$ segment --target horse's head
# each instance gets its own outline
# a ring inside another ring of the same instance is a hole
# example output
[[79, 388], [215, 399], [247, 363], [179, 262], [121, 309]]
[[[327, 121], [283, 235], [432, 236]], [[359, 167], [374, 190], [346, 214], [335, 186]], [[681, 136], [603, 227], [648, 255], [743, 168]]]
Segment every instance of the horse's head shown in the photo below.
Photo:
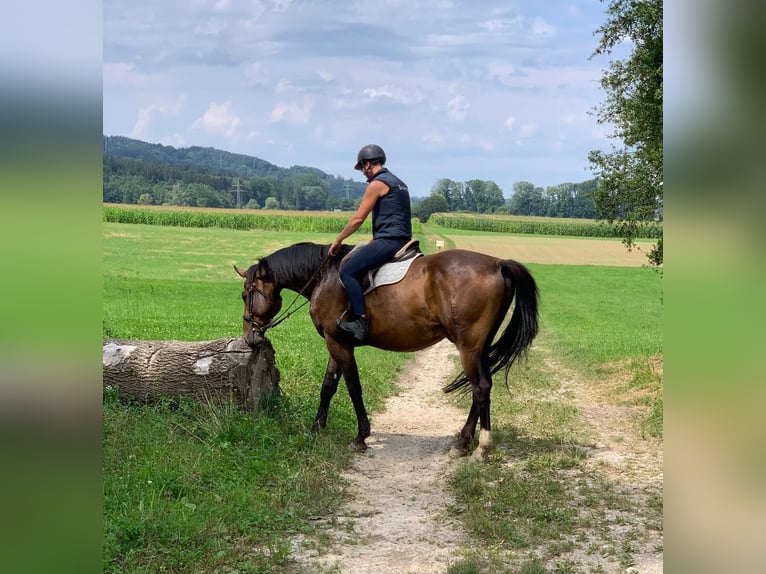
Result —
[[281, 309], [282, 303], [280, 292], [273, 277], [270, 273], [266, 261], [262, 261], [246, 270], [234, 266], [237, 273], [245, 279], [244, 289], [241, 296], [244, 303], [243, 324], [243, 337], [250, 347], [254, 347], [264, 341], [264, 333], [271, 325], [273, 319]]

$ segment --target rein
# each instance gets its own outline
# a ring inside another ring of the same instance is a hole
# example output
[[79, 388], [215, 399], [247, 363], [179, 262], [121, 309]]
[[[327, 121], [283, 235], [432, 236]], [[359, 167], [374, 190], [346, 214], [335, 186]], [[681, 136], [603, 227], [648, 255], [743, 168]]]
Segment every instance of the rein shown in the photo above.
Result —
[[[293, 300], [282, 314], [265, 325], [261, 325], [254, 318], [243, 315], [243, 320], [249, 323], [254, 331], [257, 329], [263, 335], [267, 329], [273, 328], [280, 324], [307, 304], [311, 300], [307, 299], [292, 311], [290, 310], [301, 295], [302, 296], [306, 290], [319, 274], [330, 257], [329, 253], [317, 269], [298, 292]], [[258, 293], [266, 299], [268, 299], [265, 293], [254, 285], [250, 288]], [[251, 298], [248, 302], [248, 313], [252, 305]]]

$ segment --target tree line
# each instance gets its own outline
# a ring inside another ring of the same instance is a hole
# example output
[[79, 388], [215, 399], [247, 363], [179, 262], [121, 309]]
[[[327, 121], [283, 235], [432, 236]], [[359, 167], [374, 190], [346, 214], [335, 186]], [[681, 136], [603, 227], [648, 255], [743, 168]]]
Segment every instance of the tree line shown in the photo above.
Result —
[[514, 182], [512, 198], [505, 200], [502, 190], [492, 181], [474, 180], [459, 182], [448, 179], [441, 179], [433, 186], [430, 196], [422, 201], [413, 205], [413, 214], [425, 223], [432, 213], [459, 212], [492, 213], [535, 216], [596, 219], [597, 214], [593, 196], [598, 186], [598, 180], [594, 179], [579, 183], [565, 183], [543, 188], [526, 181]]
[[[104, 137], [103, 180], [103, 201], [109, 203], [191, 206], [196, 207], [297, 210], [302, 211], [352, 210], [359, 206], [366, 184], [329, 175], [315, 168], [297, 166], [281, 168], [258, 158], [226, 152], [212, 148], [176, 148], [119, 137]], [[591, 192], [595, 189], [595, 180], [578, 184], [567, 183], [545, 189], [523, 181], [514, 184], [514, 196], [509, 200], [505, 199], [502, 190], [495, 182], [475, 179], [464, 182], [441, 179], [434, 184], [429, 197], [423, 199], [413, 198], [413, 215], [425, 223], [433, 212], [510, 213], [520, 215], [539, 215], [559, 217], [596, 218]]]

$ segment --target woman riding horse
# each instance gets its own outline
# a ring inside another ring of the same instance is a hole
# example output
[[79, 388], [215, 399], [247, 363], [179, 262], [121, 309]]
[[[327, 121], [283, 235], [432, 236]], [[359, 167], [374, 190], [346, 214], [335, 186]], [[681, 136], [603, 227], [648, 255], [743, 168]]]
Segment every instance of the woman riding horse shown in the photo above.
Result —
[[330, 246], [329, 255], [336, 255], [343, 241], [357, 231], [369, 214], [373, 213], [373, 240], [355, 252], [354, 256], [345, 264], [340, 273], [340, 279], [348, 296], [352, 314], [351, 320], [345, 321], [339, 316], [337, 323], [339, 329], [349, 334], [359, 343], [363, 342], [368, 333], [368, 322], [360, 280], [367, 271], [392, 260], [395, 255], [412, 237], [410, 196], [407, 185], [385, 167], [386, 155], [381, 146], [370, 144], [360, 148], [354, 169], [361, 171], [368, 183], [359, 208]]

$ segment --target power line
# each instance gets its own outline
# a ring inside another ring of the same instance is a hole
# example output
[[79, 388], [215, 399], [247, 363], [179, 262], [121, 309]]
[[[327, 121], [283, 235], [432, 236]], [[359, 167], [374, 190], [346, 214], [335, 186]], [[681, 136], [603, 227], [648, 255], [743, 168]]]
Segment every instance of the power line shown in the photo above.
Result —
[[236, 195], [237, 209], [240, 209], [241, 205], [241, 193], [240, 182], [239, 177], [235, 178], [235, 189], [229, 190], [231, 192], [236, 192]]

